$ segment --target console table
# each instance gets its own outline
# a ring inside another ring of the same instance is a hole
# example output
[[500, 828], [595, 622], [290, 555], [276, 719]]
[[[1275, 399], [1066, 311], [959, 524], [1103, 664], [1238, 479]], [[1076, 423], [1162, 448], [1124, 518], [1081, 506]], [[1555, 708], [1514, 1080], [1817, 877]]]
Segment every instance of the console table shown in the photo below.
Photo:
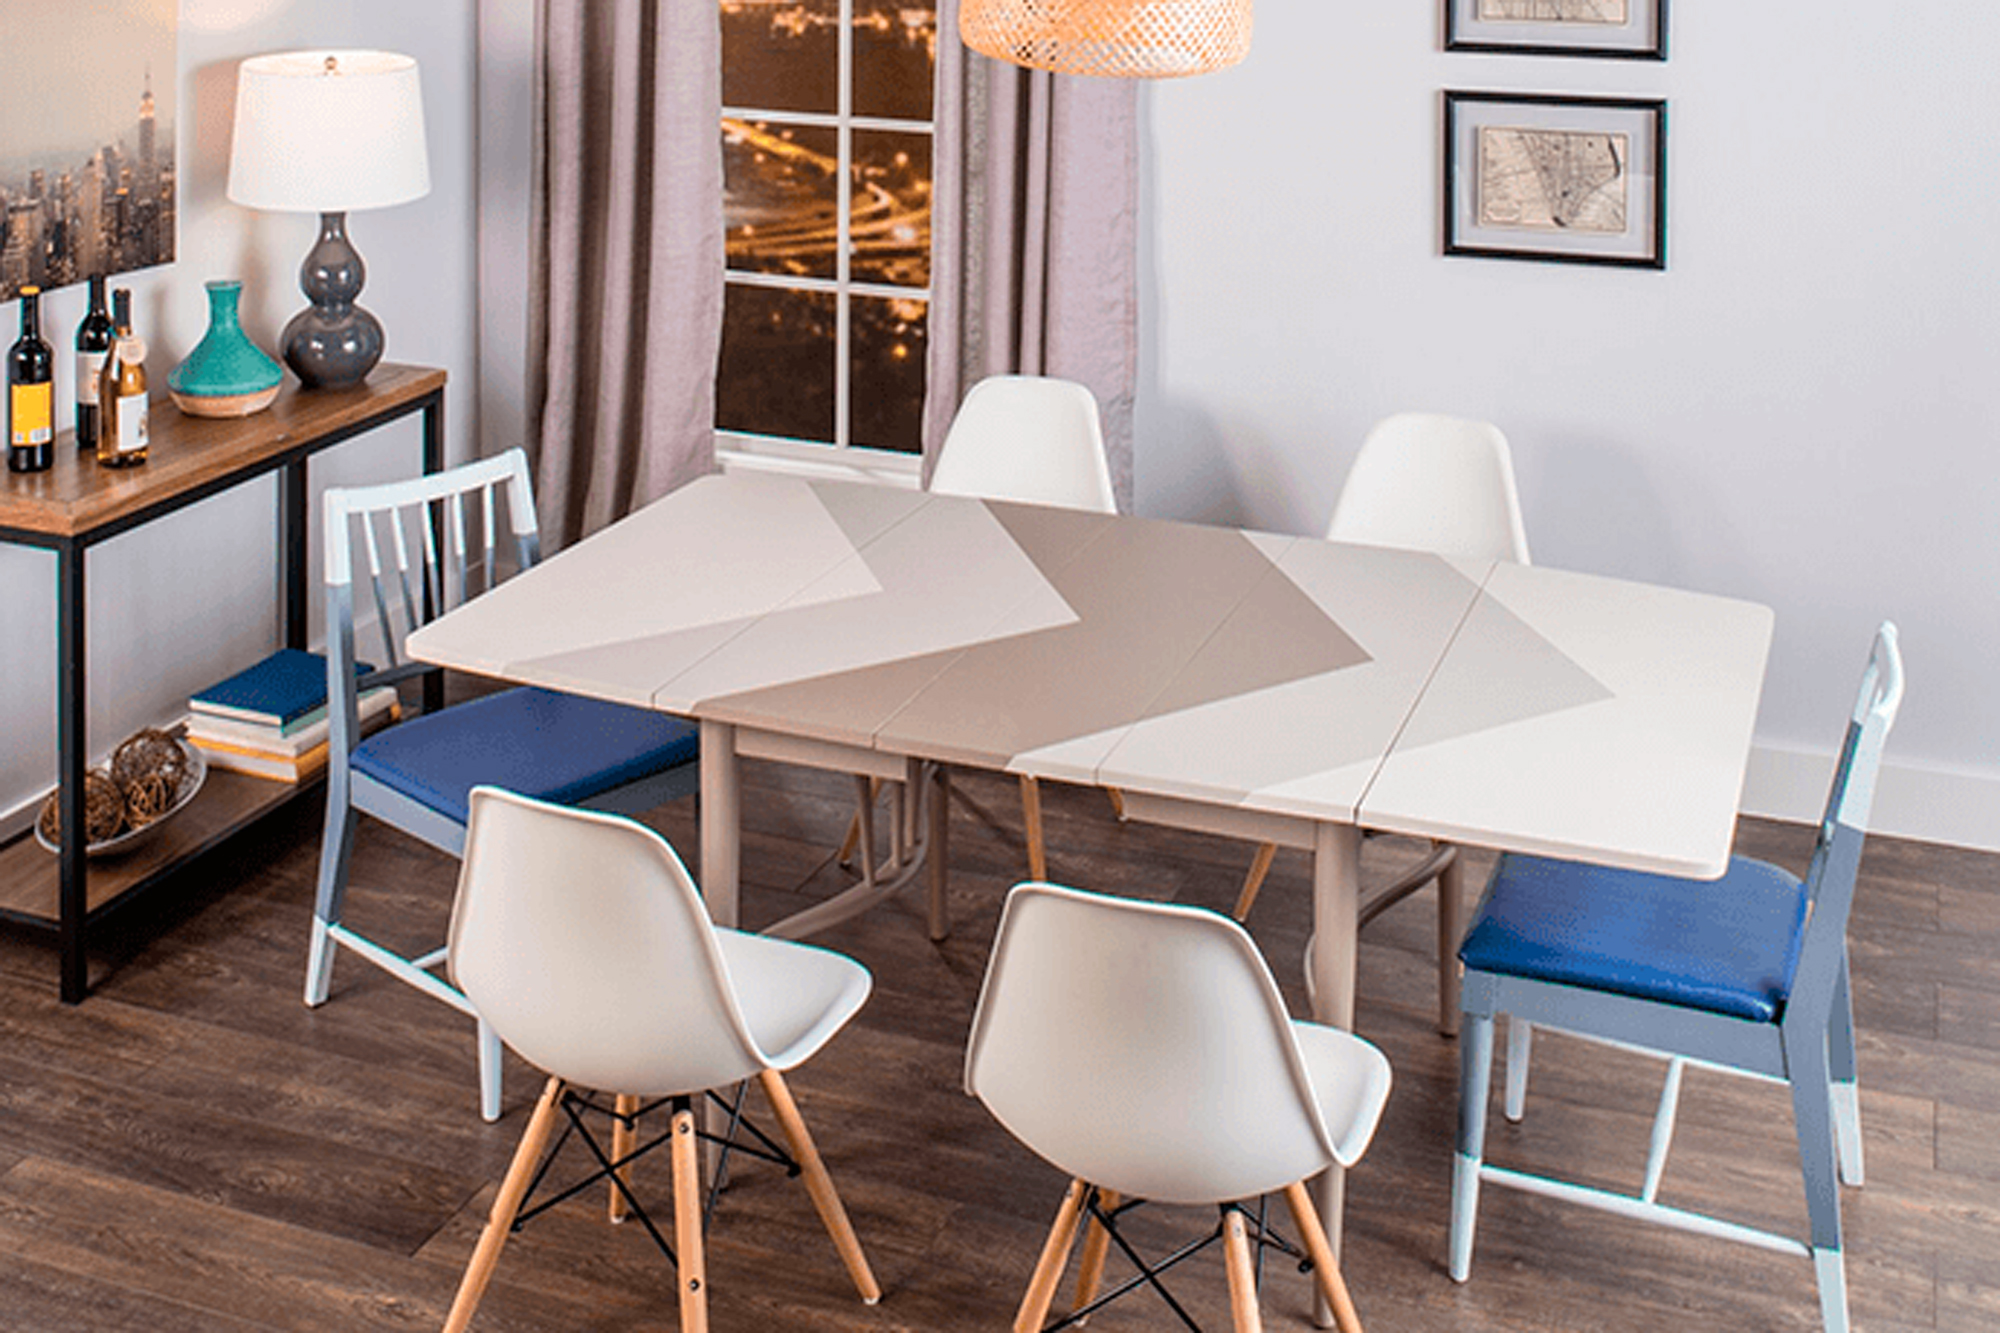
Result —
[[[86, 553], [90, 547], [261, 476], [280, 474], [277, 528], [285, 645], [304, 648], [307, 641], [307, 460], [311, 455], [411, 414], [423, 413], [423, 471], [436, 471], [442, 463], [444, 370], [383, 363], [355, 389], [304, 391], [289, 381], [271, 408], [244, 418], [212, 419], [185, 416], [168, 400], [152, 405], [149, 462], [124, 471], [101, 468], [66, 436], [56, 441], [54, 467], [38, 474], [6, 474], [0, 485], [0, 541], [52, 550], [57, 560], [57, 774], [62, 827], [84, 828], [84, 781], [90, 745], [87, 734]], [[54, 934], [60, 945], [60, 995], [65, 1002], [79, 1002], [88, 991], [87, 930], [105, 914], [293, 796], [303, 787], [212, 769], [199, 796], [144, 846], [94, 864], [85, 856], [84, 839], [65, 837], [59, 857], [48, 854], [28, 831], [0, 849], [0, 919]]]

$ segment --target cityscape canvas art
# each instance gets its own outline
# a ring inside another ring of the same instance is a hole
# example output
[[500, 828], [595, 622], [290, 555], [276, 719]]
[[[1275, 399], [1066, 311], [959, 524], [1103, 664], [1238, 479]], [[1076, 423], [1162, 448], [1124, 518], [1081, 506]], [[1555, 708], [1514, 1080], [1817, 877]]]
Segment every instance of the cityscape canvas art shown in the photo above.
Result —
[[0, 301], [14, 299], [24, 286], [58, 289], [97, 274], [111, 275], [173, 261], [176, 241], [177, 183], [174, 146], [177, 0], [96, 0], [89, 4], [9, 4], [5, 40], [0, 42]]

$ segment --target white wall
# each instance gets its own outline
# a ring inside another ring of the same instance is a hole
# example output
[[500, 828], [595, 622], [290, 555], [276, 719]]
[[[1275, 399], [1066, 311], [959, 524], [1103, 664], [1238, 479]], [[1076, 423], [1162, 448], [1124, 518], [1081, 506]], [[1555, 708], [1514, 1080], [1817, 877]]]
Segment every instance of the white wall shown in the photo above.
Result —
[[[1667, 63], [1444, 54], [1437, 5], [1347, 6], [1279, 0], [1259, 6], [1253, 55], [1234, 71], [1147, 89], [1143, 368], [1136, 481], [1142, 511], [1321, 532], [1354, 449], [1372, 421], [1397, 409], [1428, 408], [1495, 420], [1511, 438], [1536, 561], [1753, 599], [1776, 608], [1777, 628], [1746, 804], [1753, 810], [1812, 817], [1874, 622], [1900, 621], [1911, 684], [1878, 804], [1879, 826], [1922, 836], [2000, 847], [2000, 619], [1995, 594], [2000, 567], [2000, 400], [1991, 389], [2000, 342], [2000, 175], [1989, 125], [2000, 96], [2000, 10], [1976, 0], [1946, 0], [1920, 20], [1874, 3], [1674, 5]], [[1668, 271], [1657, 273], [1439, 256], [1439, 141], [1443, 88], [1663, 96], [1670, 101]]]
[[[474, 262], [476, 85], [474, 0], [181, 0], [174, 120], [181, 202], [177, 263], [116, 280], [134, 291], [135, 321], [150, 347], [148, 370], [156, 392], [206, 329], [205, 279], [230, 276], [244, 280], [243, 324], [269, 350], [287, 318], [304, 305], [296, 271], [318, 228], [314, 216], [251, 213], [225, 200], [236, 63], [250, 54], [309, 46], [378, 47], [414, 55], [422, 71], [433, 187], [427, 198], [398, 208], [350, 216], [349, 231], [368, 268], [364, 302], [386, 326], [388, 359], [445, 366], [454, 385], [447, 393], [448, 451], [465, 457], [476, 435]], [[138, 727], [178, 715], [189, 693], [276, 647], [275, 483], [261, 480], [93, 549], [88, 559], [91, 743], [100, 751]], [[12, 546], [0, 548], [0, 704], [0, 820], [44, 791], [54, 775], [54, 557]], [[312, 466], [316, 484], [371, 480], [409, 473], [419, 462], [420, 436], [414, 419], [324, 454]], [[44, 321], [58, 349], [58, 425], [68, 426], [68, 343], [83, 308], [83, 290], [75, 286], [44, 298]]]

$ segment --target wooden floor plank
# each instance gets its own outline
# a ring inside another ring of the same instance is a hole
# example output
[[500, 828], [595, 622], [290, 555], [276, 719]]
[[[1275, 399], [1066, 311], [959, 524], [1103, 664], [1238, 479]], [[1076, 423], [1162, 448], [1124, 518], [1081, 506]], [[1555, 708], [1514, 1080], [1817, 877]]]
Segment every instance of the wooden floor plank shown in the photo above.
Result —
[[[0, 933], [0, 1265], [0, 1329], [436, 1328], [540, 1079], [510, 1055], [502, 1122], [477, 1120], [470, 1022], [350, 957], [338, 964], [333, 1001], [314, 1011], [299, 1002], [320, 822], [307, 800], [266, 822], [149, 910], [165, 932], [100, 954], [98, 993], [77, 1009], [53, 1001], [53, 951]], [[1002, 776], [964, 774], [953, 807], [952, 937], [932, 945], [917, 901], [892, 903], [821, 940], [864, 961], [877, 979], [871, 1004], [792, 1084], [886, 1291], [882, 1306], [860, 1305], [797, 1182], [752, 1168], [726, 1193], [708, 1251], [715, 1328], [958, 1332], [1006, 1327], [1064, 1185], [962, 1092], [963, 1045], [1005, 888], [1025, 875], [1016, 784]], [[1661, 1327], [1809, 1330], [1819, 1326], [1810, 1265], [1490, 1188], [1483, 1206], [1472, 1282], [1453, 1285], [1442, 1271], [1459, 1051], [1434, 1031], [1433, 896], [1425, 892], [1371, 925], [1360, 948], [1358, 1027], [1391, 1057], [1396, 1081], [1377, 1141], [1350, 1181], [1345, 1269], [1364, 1318], [1377, 1333]], [[2000, 973], [2000, 857], [1875, 838], [1865, 858], [1852, 935], [1870, 1178], [1844, 1195], [1855, 1325], [1865, 1330], [2000, 1327], [1991, 1256], [2000, 1250]], [[673, 1274], [637, 1225], [610, 1227], [597, 1191], [534, 1222], [508, 1245], [477, 1330], [676, 1328]], [[1527, 1125], [1493, 1124], [1494, 1159], [1563, 1166], [1620, 1186], [1636, 1183], [1659, 1076], [1658, 1063], [1548, 1034], [1538, 1041]], [[1690, 1076], [1665, 1194], [1736, 1217], [1794, 1229], [1804, 1213], [1784, 1091], [1698, 1071]], [[1053, 876], [1089, 887], [1226, 909], [1251, 854], [1241, 843], [1115, 821], [1099, 793], [1049, 783], [1043, 795]], [[847, 882], [828, 861], [853, 804], [845, 778], [745, 763], [745, 920], [769, 921]], [[355, 912], [401, 943], [441, 937], [456, 873], [451, 860], [376, 826], [357, 839]], [[1304, 1008], [1301, 962], [1311, 917], [1308, 860], [1282, 851], [1250, 924], [1294, 1010]], [[1305, 1330], [1309, 1290], [1291, 1264], [1267, 1265], [1266, 1327]], [[1801, 870], [1812, 830], [1746, 818], [1738, 848]], [[1220, 1260], [1202, 1255], [1175, 1286], [1205, 1322], [1228, 1325]], [[1138, 1296], [1092, 1319], [1092, 1329], [1159, 1329], [1164, 1307]], [[694, 864], [698, 845], [691, 802], [649, 815]], [[1140, 1224], [1149, 1242], [1210, 1221], [1186, 1210]], [[1393, 838], [1367, 848], [1370, 882], [1412, 851]], [[664, 1210], [665, 1166], [645, 1163], [637, 1183]], [[1475, 891], [1492, 858], [1468, 854]]]

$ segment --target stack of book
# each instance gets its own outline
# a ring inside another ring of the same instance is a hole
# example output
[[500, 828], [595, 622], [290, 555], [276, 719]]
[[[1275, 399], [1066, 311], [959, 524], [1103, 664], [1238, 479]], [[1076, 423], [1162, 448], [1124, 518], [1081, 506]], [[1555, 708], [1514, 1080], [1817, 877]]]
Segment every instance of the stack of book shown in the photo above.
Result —
[[[319, 776], [328, 762], [330, 722], [327, 715], [326, 662], [320, 655], [287, 648], [191, 697], [185, 727], [188, 738], [202, 753], [208, 766], [291, 783], [303, 782]], [[362, 692], [358, 702], [360, 729], [364, 735], [396, 719], [400, 712], [394, 687], [384, 686]], [[371, 669], [360, 663], [357, 675]]]

